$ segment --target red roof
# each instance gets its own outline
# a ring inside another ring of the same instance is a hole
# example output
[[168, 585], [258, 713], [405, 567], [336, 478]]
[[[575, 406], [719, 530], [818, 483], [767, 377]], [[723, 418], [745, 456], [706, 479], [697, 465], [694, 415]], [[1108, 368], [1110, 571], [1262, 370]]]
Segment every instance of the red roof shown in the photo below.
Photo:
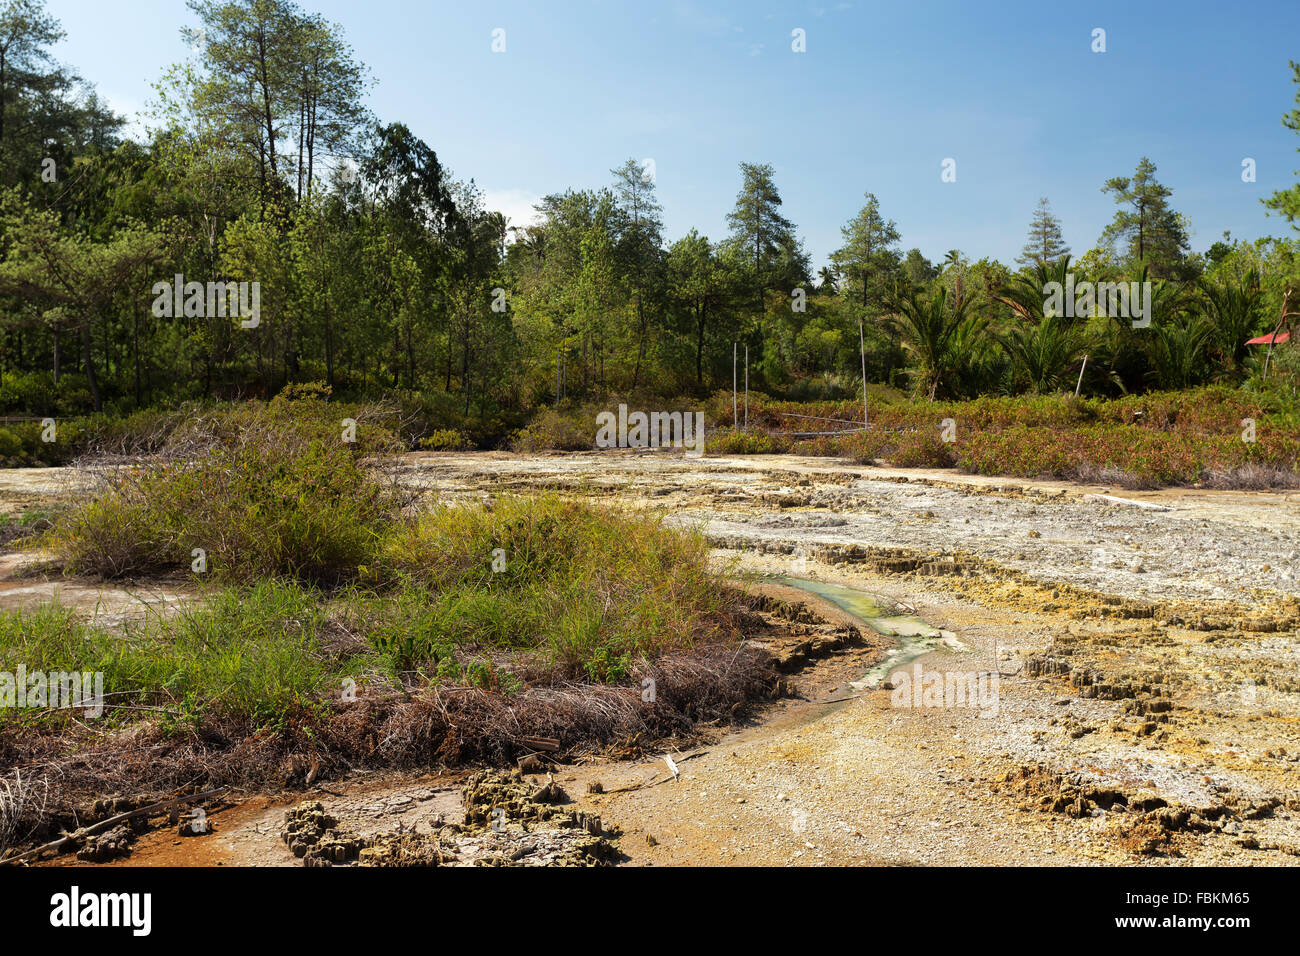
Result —
[[1290, 336], [1290, 332], [1279, 332], [1275, 337], [1271, 335], [1265, 335], [1250, 339], [1244, 344], [1253, 345], [1279, 344], [1287, 342]]

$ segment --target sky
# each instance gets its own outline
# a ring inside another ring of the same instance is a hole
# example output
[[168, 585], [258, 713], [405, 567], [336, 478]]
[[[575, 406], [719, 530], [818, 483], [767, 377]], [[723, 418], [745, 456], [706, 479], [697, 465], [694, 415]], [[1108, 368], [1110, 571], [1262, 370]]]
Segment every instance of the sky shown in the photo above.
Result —
[[[1300, 59], [1300, 2], [1264, 0], [1243, 6], [1212, 2], [863, 2], [594, 2], [414, 2], [410, 0], [300, 0], [300, 5], [338, 23], [374, 79], [367, 104], [383, 122], [404, 121], [459, 179], [473, 179], [515, 226], [529, 222], [535, 201], [545, 194], [608, 185], [624, 159], [651, 160], [669, 242], [693, 229], [720, 240], [740, 185], [739, 162], [767, 162], [816, 271], [842, 243], [840, 230], [873, 192], [909, 247], [940, 261], [949, 249], [1011, 262], [1020, 251], [1038, 197], [1048, 196], [1076, 257], [1094, 245], [1117, 208], [1100, 187], [1110, 177], [1130, 175], [1143, 155], [1157, 164], [1157, 179], [1173, 190], [1172, 206], [1190, 219], [1192, 248], [1202, 252], [1228, 229], [1236, 239], [1295, 234], [1258, 201], [1296, 182], [1300, 137], [1283, 126], [1281, 116], [1296, 105], [1289, 59]], [[147, 105], [162, 71], [189, 55], [179, 30], [198, 21], [181, 0], [46, 0], [68, 34], [54, 54], [93, 83], [118, 112], [133, 116]], [[1242, 182], [1242, 162], [1254, 159], [1256, 182]], [[945, 159], [955, 160], [955, 182], [941, 181]], [[504, 52], [492, 51], [496, 30], [504, 30]], [[794, 30], [803, 30], [805, 52], [794, 51]], [[1094, 52], [1097, 29], [1104, 30], [1105, 52]]]

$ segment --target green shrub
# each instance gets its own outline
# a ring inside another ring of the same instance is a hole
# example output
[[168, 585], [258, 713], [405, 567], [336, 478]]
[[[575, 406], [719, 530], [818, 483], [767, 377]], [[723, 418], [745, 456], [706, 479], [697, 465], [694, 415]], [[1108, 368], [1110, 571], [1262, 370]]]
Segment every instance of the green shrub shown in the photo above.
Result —
[[458, 451], [467, 450], [473, 447], [472, 442], [463, 432], [455, 429], [439, 429], [432, 432], [419, 441], [419, 447], [424, 450], [439, 451]]
[[773, 454], [790, 450], [790, 439], [759, 430], [726, 429], [713, 431], [709, 436], [706, 445], [707, 453], [727, 455]]
[[286, 397], [238, 411], [238, 429], [227, 418], [190, 431], [179, 440], [199, 444], [193, 457], [178, 455], [153, 464], [117, 469], [94, 498], [62, 519], [47, 537], [47, 543], [69, 570], [113, 577], [190, 568], [196, 548], [203, 550], [208, 572], [222, 580], [251, 581], [278, 575], [329, 583], [345, 579], [371, 560], [396, 508], [396, 498], [361, 461], [361, 454], [384, 439], [372, 437], [367, 441], [345, 442], [336, 413], [320, 399]]
[[957, 462], [957, 456], [952, 443], [944, 442], [938, 429], [907, 433], [899, 437], [897, 445], [891, 456], [891, 463], [897, 467], [917, 467], [946, 468], [954, 466]]
[[512, 449], [520, 452], [592, 450], [595, 446], [596, 427], [594, 411], [589, 417], [579, 410], [561, 411], [553, 408], [545, 408], [527, 426], [516, 433], [511, 442]]
[[540, 499], [496, 499], [489, 508], [439, 507], [392, 533], [371, 581], [406, 587], [405, 601], [396, 605], [396, 616], [379, 627], [390, 638], [413, 638], [413, 643], [398, 650], [427, 669], [439, 668], [451, 646], [538, 652], [562, 675], [613, 683], [625, 677], [634, 659], [731, 633], [723, 612], [726, 598], [720, 577], [709, 569], [709, 547], [700, 536], [665, 529], [654, 517], [614, 511], [548, 496]]

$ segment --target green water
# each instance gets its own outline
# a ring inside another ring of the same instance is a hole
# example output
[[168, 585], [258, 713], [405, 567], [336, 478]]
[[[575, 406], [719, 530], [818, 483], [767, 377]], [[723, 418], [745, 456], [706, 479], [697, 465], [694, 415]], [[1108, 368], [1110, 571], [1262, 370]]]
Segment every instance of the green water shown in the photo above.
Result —
[[851, 682], [849, 686], [856, 690], [868, 689], [876, 686], [892, 672], [944, 644], [944, 633], [915, 616], [889, 614], [885, 601], [862, 590], [815, 580], [790, 577], [777, 577], [778, 581], [787, 586], [813, 593], [829, 601], [850, 615], [858, 622], [885, 636], [894, 638], [899, 644], [859, 680]]

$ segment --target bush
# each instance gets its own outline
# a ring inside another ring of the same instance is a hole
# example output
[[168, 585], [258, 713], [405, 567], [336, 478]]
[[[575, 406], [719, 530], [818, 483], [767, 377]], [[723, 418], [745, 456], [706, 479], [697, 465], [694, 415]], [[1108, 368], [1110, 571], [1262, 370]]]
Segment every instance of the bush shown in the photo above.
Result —
[[461, 431], [454, 429], [440, 429], [434, 431], [419, 441], [419, 445], [421, 449], [433, 451], [461, 451], [471, 449], [473, 445], [469, 438]]
[[706, 448], [708, 453], [727, 455], [773, 454], [790, 450], [790, 440], [781, 436], [775, 436], [765, 431], [737, 429], [716, 430], [707, 439]]
[[953, 467], [957, 462], [957, 457], [952, 444], [943, 441], [938, 431], [927, 430], [909, 433], [901, 436], [891, 457], [891, 463], [897, 467], [920, 467], [943, 468]]
[[626, 676], [635, 658], [650, 657], [730, 632], [723, 613], [726, 599], [720, 578], [709, 570], [709, 546], [700, 536], [667, 530], [654, 517], [610, 511], [581, 502], [545, 499], [498, 499], [488, 508], [439, 507], [391, 534], [373, 576], [374, 583], [401, 584], [415, 589], [396, 624], [387, 625], [385, 633], [418, 637], [423, 646], [404, 651], [435, 670], [451, 645], [539, 651], [559, 674], [612, 683]]
[[546, 408], [539, 413], [529, 425], [517, 432], [511, 442], [512, 449], [519, 452], [592, 450], [595, 446], [596, 427], [594, 411], [589, 417], [580, 410], [561, 411], [553, 408]]
[[237, 415], [191, 426], [172, 435], [174, 454], [145, 466], [126, 466], [108, 474], [98, 495], [59, 522], [46, 541], [68, 570], [117, 577], [191, 567], [194, 549], [203, 549], [208, 572], [223, 580], [248, 581], [279, 575], [326, 583], [338, 583], [370, 560], [397, 507], [397, 497], [362, 462], [361, 455], [386, 442], [383, 434], [362, 439], [364, 429], [358, 424], [358, 442], [345, 443], [337, 414], [318, 397], [298, 398], [287, 394], [264, 406], [244, 406]]

